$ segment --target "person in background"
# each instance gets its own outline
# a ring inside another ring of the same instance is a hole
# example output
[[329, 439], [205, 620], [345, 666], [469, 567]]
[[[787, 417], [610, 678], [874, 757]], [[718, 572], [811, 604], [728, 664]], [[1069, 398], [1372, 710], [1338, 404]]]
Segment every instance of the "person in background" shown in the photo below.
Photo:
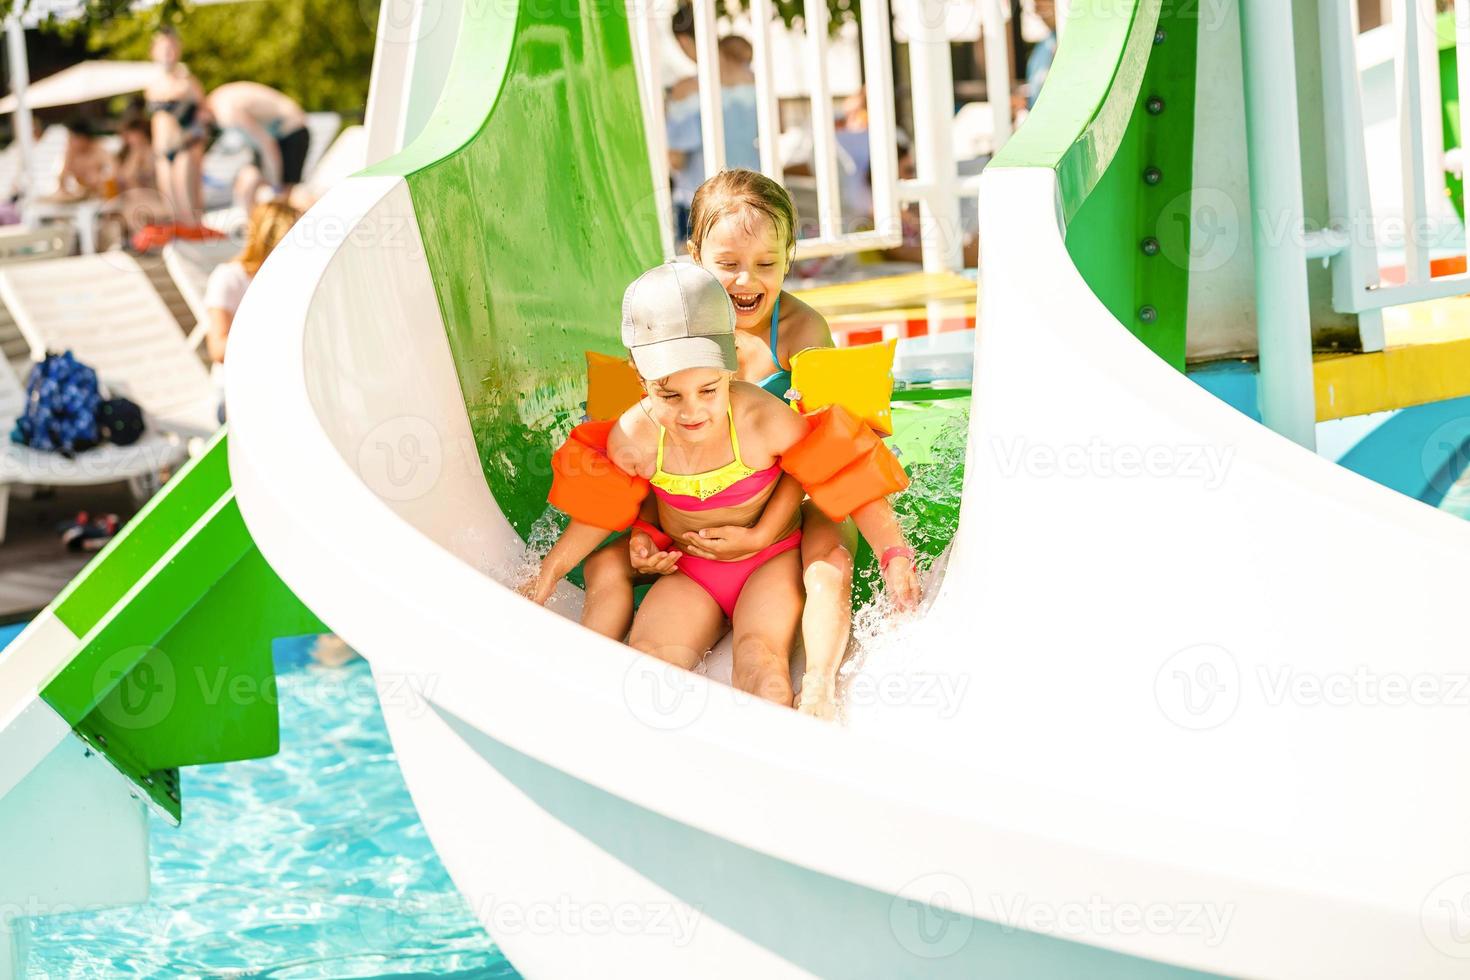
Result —
[[76, 201], [106, 196], [114, 162], [95, 136], [89, 123], [79, 118], [67, 122], [68, 136], [56, 193], [48, 198], [54, 201]]
[[[671, 89], [666, 110], [667, 138], [671, 171], [676, 240], [687, 240], [690, 209], [695, 191], [712, 173], [706, 173], [697, 76], [679, 80]], [[753, 55], [751, 45], [743, 38], [731, 35], [719, 40], [719, 71], [727, 169], [760, 170], [756, 141], [757, 133], [755, 77], [750, 67]], [[682, 51], [690, 61], [697, 63], [693, 7], [682, 3], [672, 16], [671, 27]]]
[[146, 106], [150, 116], [151, 141], [155, 155], [157, 186], [175, 223], [198, 227], [203, 214], [203, 190], [202, 163], [209, 130], [200, 108], [204, 97], [202, 86], [180, 59], [182, 50], [179, 36], [169, 28], [162, 28], [153, 37], [151, 58], [160, 71], [145, 89]]
[[117, 154], [114, 173], [118, 192], [123, 193], [135, 190], [157, 190], [156, 169], [151, 138], [151, 129], [148, 121], [139, 116], [126, 116], [120, 124], [119, 132], [122, 142]]
[[836, 141], [839, 154], [839, 162], [842, 214], [846, 230], [859, 230], [873, 227], [873, 199], [871, 187], [871, 150], [867, 101], [865, 87], [860, 87], [857, 91], [843, 100], [836, 128]]
[[113, 163], [113, 189], [115, 193], [103, 208], [102, 247], [105, 251], [113, 242], [130, 237], [143, 227], [172, 220], [168, 208], [157, 188], [155, 157], [152, 148], [150, 123], [142, 114], [126, 115], [119, 128], [122, 144]]
[[1026, 110], [1033, 109], [1054, 60], [1058, 43], [1055, 0], [1034, 0], [1034, 12], [1050, 32], [1033, 46], [1026, 64]]
[[[206, 286], [204, 301], [208, 318], [206, 345], [212, 364], [212, 375], [222, 394], [226, 349], [235, 314], [248, 287], [268, 255], [285, 237], [301, 214], [285, 201], [270, 201], [256, 206], [250, 213], [244, 248], [235, 259], [217, 266], [211, 273]], [[221, 422], [225, 414], [221, 396]]]
[[285, 197], [302, 178], [310, 142], [304, 109], [288, 96], [266, 85], [249, 81], [236, 81], [219, 86], [209, 93], [205, 104], [215, 124], [222, 130], [236, 130], [249, 142], [255, 155], [254, 163], [243, 168], [237, 176], [234, 191], [235, 205], [247, 210], [256, 204], [263, 188], [269, 188], [272, 197]]

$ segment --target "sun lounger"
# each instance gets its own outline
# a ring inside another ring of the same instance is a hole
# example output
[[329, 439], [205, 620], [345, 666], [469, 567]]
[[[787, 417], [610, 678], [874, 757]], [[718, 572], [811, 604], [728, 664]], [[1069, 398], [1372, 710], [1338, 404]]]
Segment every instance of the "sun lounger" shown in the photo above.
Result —
[[156, 488], [156, 476], [161, 469], [179, 463], [187, 453], [183, 442], [155, 430], [148, 432], [131, 446], [103, 445], [81, 453], [70, 459], [55, 453], [41, 452], [10, 442], [10, 435], [16, 419], [24, 410], [25, 398], [22, 383], [8, 363], [0, 358], [0, 542], [4, 541], [9, 497], [12, 485], [57, 486], [86, 486], [128, 481], [137, 496], [143, 497]]
[[97, 371], [101, 383], [114, 394], [131, 399], [141, 407], [150, 426], [191, 437], [210, 436], [217, 428], [218, 396], [198, 355], [187, 343], [175, 319], [135, 260], [122, 252], [0, 266], [0, 297], [13, 315], [36, 360], [49, 351], [69, 350]]

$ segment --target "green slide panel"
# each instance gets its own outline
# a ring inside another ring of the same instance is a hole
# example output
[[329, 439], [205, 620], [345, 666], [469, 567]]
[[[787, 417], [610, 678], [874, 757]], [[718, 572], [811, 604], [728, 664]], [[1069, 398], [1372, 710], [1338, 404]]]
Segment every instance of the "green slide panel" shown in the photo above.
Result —
[[1160, 357], [1181, 371], [1185, 365], [1197, 48], [1201, 18], [1193, 5], [1150, 0], [1088, 0], [1072, 4], [1067, 35], [1033, 114], [991, 164], [996, 167], [1045, 167], [1058, 172], [1069, 252], [1086, 282], [1115, 317]]
[[174, 477], [51, 605], [50, 610], [79, 640], [74, 655], [41, 695], [86, 741], [145, 792], [158, 809], [176, 821], [182, 818], [177, 767], [268, 756], [279, 750], [279, 726], [271, 641], [280, 636], [325, 632], [324, 626], [291, 594], [252, 544], [229, 484], [225, 436], [221, 432], [205, 452]]
[[[1455, 15], [1452, 10], [1440, 15], [1437, 21], [1437, 35], [1439, 54], [1439, 68], [1443, 113], [1444, 147], [1446, 151], [1462, 147], [1465, 134], [1461, 133], [1459, 80], [1455, 36]], [[1452, 202], [1462, 222], [1465, 218], [1464, 179], [1446, 172], [1446, 182]]]
[[493, 4], [467, 6], [460, 45], [436, 113], [411, 147], [366, 172], [407, 178], [480, 459], [493, 495], [522, 536], [545, 510], [552, 448], [581, 417], [586, 385], [585, 350], [619, 354], [618, 313], [625, 284], [662, 258], [657, 212], [626, 14], [619, 5]]

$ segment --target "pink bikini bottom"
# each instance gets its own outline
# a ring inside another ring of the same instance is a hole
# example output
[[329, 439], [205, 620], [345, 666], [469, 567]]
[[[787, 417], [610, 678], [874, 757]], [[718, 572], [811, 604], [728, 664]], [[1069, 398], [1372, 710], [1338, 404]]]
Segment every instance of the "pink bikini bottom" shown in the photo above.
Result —
[[[677, 568], [708, 593], [720, 607], [727, 618], [732, 618], [738, 598], [750, 577], [762, 565], [772, 558], [799, 546], [802, 534], [799, 529], [750, 557], [734, 561], [718, 561], [682, 553], [677, 563]], [[674, 540], [658, 528], [640, 520], [633, 525], [651, 536], [655, 545], [662, 551], [669, 550]]]

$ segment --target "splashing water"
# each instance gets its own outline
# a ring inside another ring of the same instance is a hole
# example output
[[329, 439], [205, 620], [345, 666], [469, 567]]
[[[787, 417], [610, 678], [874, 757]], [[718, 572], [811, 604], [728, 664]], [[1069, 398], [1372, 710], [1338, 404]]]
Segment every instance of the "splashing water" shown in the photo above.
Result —
[[[957, 532], [964, 479], [969, 423], [968, 411], [960, 410], [944, 421], [932, 442], [927, 460], [910, 468], [910, 487], [892, 500], [903, 533], [917, 553], [916, 562], [926, 603], [942, 579], [942, 570], [935, 567]], [[865, 545], [860, 551], [853, 592], [861, 603], [853, 613], [851, 649], [839, 671], [837, 693], [838, 707], [845, 721], [861, 678], [902, 673], [910, 662], [923, 652], [922, 644], [912, 642], [924, 609], [909, 615], [898, 613], [883, 587], [876, 558]]]

